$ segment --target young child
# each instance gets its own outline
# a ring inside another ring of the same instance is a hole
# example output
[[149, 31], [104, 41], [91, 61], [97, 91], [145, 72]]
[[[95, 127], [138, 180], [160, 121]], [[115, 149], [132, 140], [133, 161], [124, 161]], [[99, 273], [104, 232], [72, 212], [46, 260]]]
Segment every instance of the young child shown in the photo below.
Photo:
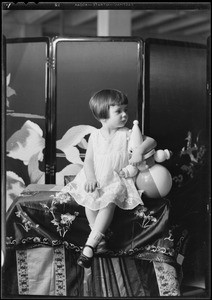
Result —
[[[114, 212], [116, 206], [126, 210], [135, 208], [138, 205], [143, 203], [135, 186], [133, 178], [124, 178], [120, 172], [129, 163], [128, 152], [128, 145], [129, 129], [125, 127], [128, 117], [128, 99], [122, 92], [112, 89], [107, 89], [96, 92], [89, 101], [90, 108], [95, 118], [100, 122], [102, 126], [91, 134], [89, 140], [83, 167], [72, 182], [65, 187], [66, 192], [70, 193], [77, 203], [85, 207], [85, 211], [91, 230], [86, 243], [77, 262], [81, 266], [88, 269], [91, 265], [95, 247], [99, 244], [112, 220]], [[131, 164], [138, 165], [142, 160], [142, 156], [156, 146], [155, 140], [147, 136], [143, 136], [144, 141], [138, 152], [133, 155], [130, 161]]]

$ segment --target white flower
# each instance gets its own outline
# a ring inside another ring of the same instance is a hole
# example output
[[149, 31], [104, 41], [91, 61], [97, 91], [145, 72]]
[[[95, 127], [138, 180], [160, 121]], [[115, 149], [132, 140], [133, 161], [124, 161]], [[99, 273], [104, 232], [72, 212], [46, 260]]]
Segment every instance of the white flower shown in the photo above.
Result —
[[74, 212], [76, 213], [73, 215], [72, 215], [69, 213], [65, 214], [61, 214], [61, 224], [72, 224], [72, 223], [75, 219], [78, 214], [79, 213]]

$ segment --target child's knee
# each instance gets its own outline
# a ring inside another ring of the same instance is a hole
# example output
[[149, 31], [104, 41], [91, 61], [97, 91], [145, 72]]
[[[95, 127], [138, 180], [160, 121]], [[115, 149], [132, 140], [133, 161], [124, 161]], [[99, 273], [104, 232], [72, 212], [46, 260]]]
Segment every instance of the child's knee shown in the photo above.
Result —
[[108, 207], [108, 209], [114, 210], [116, 206], [116, 204], [114, 203], [109, 203], [107, 207]]

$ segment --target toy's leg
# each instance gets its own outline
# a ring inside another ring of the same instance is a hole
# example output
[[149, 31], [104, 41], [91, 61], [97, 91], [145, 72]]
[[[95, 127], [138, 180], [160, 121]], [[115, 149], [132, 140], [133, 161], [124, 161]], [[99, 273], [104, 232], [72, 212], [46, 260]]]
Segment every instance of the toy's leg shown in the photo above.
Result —
[[136, 166], [128, 165], [119, 172], [119, 176], [122, 177], [127, 178], [131, 178], [137, 175], [138, 171], [138, 168]]

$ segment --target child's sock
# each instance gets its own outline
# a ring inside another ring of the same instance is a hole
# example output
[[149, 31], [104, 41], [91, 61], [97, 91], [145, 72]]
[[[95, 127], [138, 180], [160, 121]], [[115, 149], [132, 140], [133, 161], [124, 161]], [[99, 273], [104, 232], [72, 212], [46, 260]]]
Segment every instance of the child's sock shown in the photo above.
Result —
[[[94, 248], [95, 248], [104, 236], [105, 235], [100, 232], [93, 230], [92, 230], [87, 240], [86, 245], [89, 245], [93, 247]], [[91, 248], [89, 247], [85, 247], [83, 250], [83, 254], [89, 257], [92, 257], [93, 256], [93, 252]]]

